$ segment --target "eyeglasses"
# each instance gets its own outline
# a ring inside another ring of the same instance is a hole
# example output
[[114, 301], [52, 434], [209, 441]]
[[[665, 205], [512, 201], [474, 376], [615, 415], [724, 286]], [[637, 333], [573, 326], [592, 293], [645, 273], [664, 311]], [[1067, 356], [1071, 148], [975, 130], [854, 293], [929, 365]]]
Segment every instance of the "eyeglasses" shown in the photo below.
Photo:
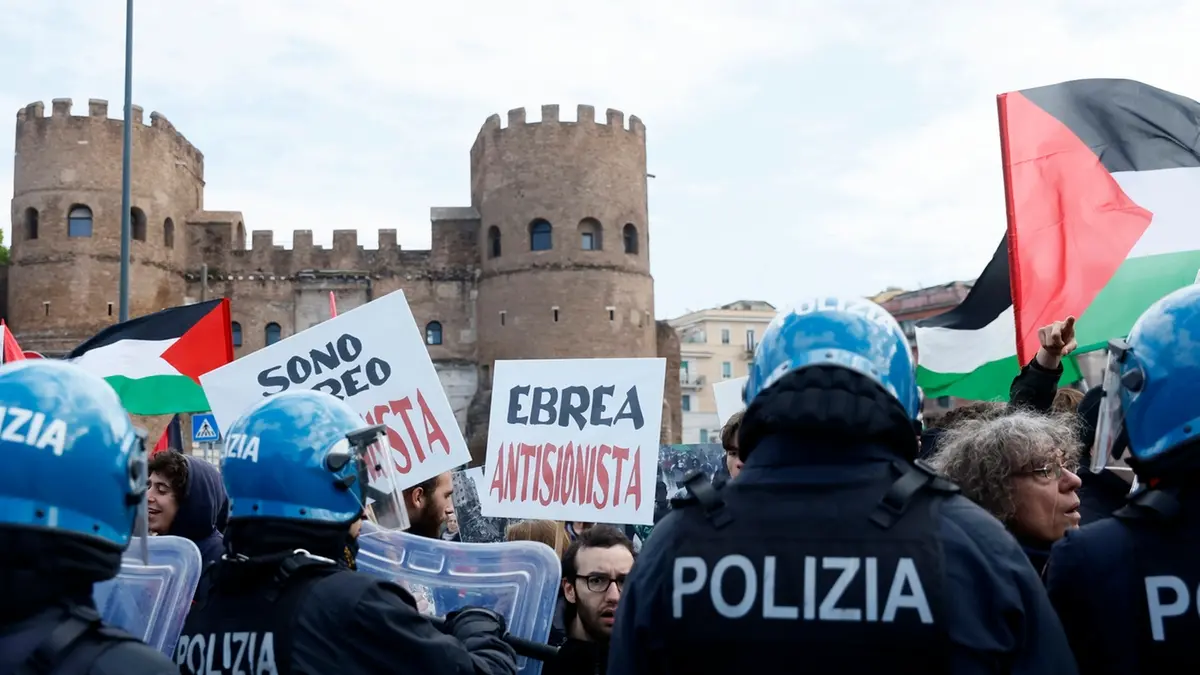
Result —
[[1053, 479], [1057, 480], [1062, 478], [1064, 472], [1076, 473], [1078, 470], [1078, 464], [1073, 462], [1064, 464], [1065, 463], [1057, 462], [1035, 469], [1028, 470], [1020, 473], [1019, 475], [1027, 475], [1036, 476], [1042, 479]]
[[589, 575], [575, 575], [576, 580], [581, 579], [585, 579], [588, 590], [594, 593], [606, 593], [614, 582], [620, 592], [621, 591], [628, 575], [622, 575], [614, 579], [614, 578], [601, 574], [593, 574]]

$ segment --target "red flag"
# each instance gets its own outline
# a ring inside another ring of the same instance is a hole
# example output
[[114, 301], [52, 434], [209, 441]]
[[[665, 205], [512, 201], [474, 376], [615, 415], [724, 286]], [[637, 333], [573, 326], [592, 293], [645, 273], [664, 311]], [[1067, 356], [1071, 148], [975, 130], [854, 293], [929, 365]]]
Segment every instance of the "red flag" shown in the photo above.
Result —
[[176, 414], [172, 418], [164, 431], [163, 435], [156, 444], [150, 456], [152, 456], [160, 452], [170, 450], [182, 452], [182, 445], [181, 422], [180, 416]]
[[24, 360], [26, 356], [4, 321], [0, 318], [0, 327], [3, 331], [3, 354], [2, 363], [8, 363], [14, 361]]
[[337, 317], [337, 311], [335, 295], [334, 291], [330, 291], [329, 298], [331, 318]]

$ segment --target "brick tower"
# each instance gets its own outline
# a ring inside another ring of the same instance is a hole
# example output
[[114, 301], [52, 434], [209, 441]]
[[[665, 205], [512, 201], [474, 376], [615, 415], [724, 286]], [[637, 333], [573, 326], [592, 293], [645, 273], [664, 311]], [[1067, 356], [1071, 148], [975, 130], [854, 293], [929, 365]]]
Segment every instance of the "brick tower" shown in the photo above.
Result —
[[[41, 102], [33, 103], [17, 112], [11, 255], [7, 320], [23, 347], [60, 355], [118, 319], [121, 209], [122, 120], [109, 119], [107, 101], [90, 99], [87, 116], [71, 116], [72, 100], [55, 98], [48, 118]], [[130, 281], [130, 315], [137, 317], [184, 301], [185, 219], [202, 206], [203, 156], [161, 115], [152, 112], [150, 126], [142, 124], [142, 108], [133, 107], [132, 239]]]
[[594, 107], [578, 105], [578, 122], [560, 122], [558, 105], [544, 105], [541, 123], [526, 123], [524, 108], [510, 111], [505, 129], [496, 114], [485, 122], [471, 150], [471, 200], [480, 217], [480, 274], [478, 284], [479, 363], [487, 365], [498, 359], [618, 357], [653, 357], [658, 355], [648, 246], [645, 126], [631, 115], [627, 129], [623, 113], [608, 109], [606, 123], [596, 123]]

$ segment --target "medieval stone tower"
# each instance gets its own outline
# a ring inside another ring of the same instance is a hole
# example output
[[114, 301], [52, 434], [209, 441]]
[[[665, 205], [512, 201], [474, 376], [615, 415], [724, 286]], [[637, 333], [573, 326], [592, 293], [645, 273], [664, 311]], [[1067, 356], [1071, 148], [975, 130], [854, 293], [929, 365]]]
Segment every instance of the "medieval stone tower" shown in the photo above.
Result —
[[[679, 344], [673, 329], [655, 322], [647, 218], [645, 126], [613, 109], [598, 123], [592, 106], [578, 106], [578, 122], [560, 121], [558, 105], [546, 105], [539, 123], [526, 123], [524, 109], [510, 110], [506, 127], [495, 114], [485, 121], [470, 152], [470, 206], [430, 208], [431, 250], [402, 250], [395, 229], [379, 229], [378, 246], [369, 250], [358, 243], [358, 228], [334, 230], [331, 248], [314, 245], [312, 231], [292, 231], [290, 248], [278, 243], [271, 229], [247, 231], [240, 211], [204, 211], [204, 157], [158, 112], [144, 125], [141, 107], [133, 110], [131, 317], [214, 297], [230, 298], [235, 355], [242, 356], [327, 319], [331, 291], [341, 313], [403, 288], [447, 395], [478, 459], [486, 433], [492, 369], [495, 359], [523, 359], [662, 356], [668, 359], [662, 439], [677, 443], [680, 435]], [[71, 116], [71, 100], [57, 98], [48, 117], [41, 102], [18, 110], [11, 263], [8, 269], [8, 323], [23, 347], [59, 357], [118, 319], [122, 123], [108, 118], [107, 102], [90, 100], [87, 115]]]
[[[49, 117], [40, 101], [18, 111], [12, 212], [13, 234], [7, 322], [34, 348], [55, 352], [69, 350], [118, 318], [120, 253], [122, 121], [109, 119], [107, 101], [89, 100], [87, 116], [71, 116], [71, 99], [54, 99]], [[184, 225], [186, 217], [202, 208], [203, 157], [163, 116], [153, 112], [149, 126], [142, 123], [142, 108], [133, 107], [133, 187], [130, 312], [133, 317], [182, 303], [185, 294], [184, 267], [186, 260]]]
[[507, 127], [502, 129], [499, 116], [491, 116], [484, 124], [471, 151], [471, 200], [480, 217], [480, 268], [478, 313], [481, 363], [501, 359], [636, 356], [657, 355], [647, 221], [645, 125], [636, 117], [630, 117], [628, 129], [621, 111], [607, 110], [607, 124], [596, 124], [593, 106], [578, 106], [578, 122], [560, 122], [558, 105], [545, 105], [540, 123], [527, 123], [524, 108], [509, 111]]

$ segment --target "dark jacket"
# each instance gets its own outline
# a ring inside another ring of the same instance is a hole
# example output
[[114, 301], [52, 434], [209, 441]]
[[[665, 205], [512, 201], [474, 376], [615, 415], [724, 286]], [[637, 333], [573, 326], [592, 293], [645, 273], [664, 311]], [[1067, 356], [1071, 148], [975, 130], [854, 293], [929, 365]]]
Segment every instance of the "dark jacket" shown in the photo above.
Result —
[[204, 567], [219, 560], [224, 551], [223, 537], [217, 525], [228, 517], [228, 500], [219, 471], [207, 461], [191, 456], [185, 456], [188, 466], [188, 483], [183, 498], [179, 500], [177, 512], [167, 534], [191, 539], [200, 550]]
[[[1042, 583], [1015, 541], [994, 518], [962, 496], [946, 497], [940, 508], [941, 527], [938, 533], [947, 570], [943, 582], [943, 595], [947, 600], [945, 626], [949, 634], [952, 672], [961, 675], [995, 673], [997, 663], [1004, 662], [1010, 674], [1069, 675], [1077, 671], [1061, 625], [1051, 607]], [[650, 675], [656, 662], [668, 657], [661, 630], [671, 622], [673, 551], [679, 547], [679, 530], [684, 511], [674, 511], [656, 527], [655, 533], [642, 552], [624, 588], [614, 630], [610, 655], [610, 672], [626, 675]], [[747, 460], [737, 480], [726, 486], [725, 491], [746, 491], [748, 495], [768, 485], [797, 487], [798, 507], [802, 509], [804, 488], [851, 482], [887, 472], [898, 456], [884, 447], [848, 444], [838, 448], [805, 447], [775, 437], [761, 442]], [[769, 509], [785, 508], [776, 501]]]
[[[1144, 660], [1150, 638], [1149, 619], [1147, 615], [1147, 576], [1163, 574], [1176, 575], [1185, 588], [1195, 592], [1200, 548], [1200, 489], [1194, 488], [1180, 499], [1181, 518], [1170, 524], [1110, 517], [1070, 532], [1054, 545], [1046, 578], [1047, 590], [1075, 649], [1081, 675], [1118, 675], [1161, 672], [1200, 673], [1200, 653], [1191, 645], [1196, 633], [1188, 631], [1188, 621], [1195, 622], [1196, 600], [1193, 596], [1183, 614], [1164, 619], [1166, 642], [1157, 644], [1159, 650], [1171, 645], [1179, 658], [1173, 659], [1165, 671]], [[1166, 589], [1159, 596], [1165, 603], [1179, 597]], [[1142, 568], [1138, 558], [1149, 561], [1155, 572]]]

